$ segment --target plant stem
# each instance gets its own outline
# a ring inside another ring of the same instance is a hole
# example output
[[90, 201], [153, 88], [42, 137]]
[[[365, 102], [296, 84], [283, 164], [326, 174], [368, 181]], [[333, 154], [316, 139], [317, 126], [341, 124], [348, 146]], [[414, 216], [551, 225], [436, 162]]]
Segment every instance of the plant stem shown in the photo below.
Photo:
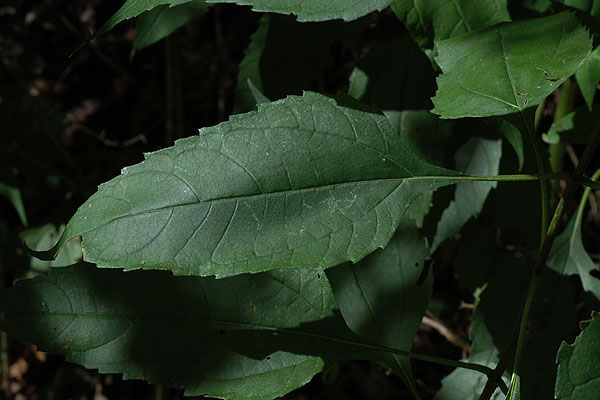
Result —
[[[295, 334], [299, 334], [329, 340], [334, 340], [335, 342], [377, 351], [396, 354], [414, 359], [457, 368], [461, 368], [476, 371], [485, 375], [497, 385], [505, 394], [509, 391], [503, 379], [495, 380], [494, 375], [494, 370], [484, 365], [456, 360], [449, 359], [403, 350], [379, 345], [359, 342], [351, 340], [336, 338], [315, 334], [300, 332], [292, 332]], [[287, 329], [275, 328], [265, 328], [271, 330], [275, 330], [279, 332], [287, 332]]]
[[[545, 172], [544, 163], [542, 157], [542, 152], [538, 137], [535, 134], [523, 113], [521, 112], [520, 114], [532, 149], [535, 155], [537, 168], [539, 174], [544, 176]], [[548, 191], [548, 186], [546, 180], [540, 180], [541, 217], [540, 241], [540, 245], [544, 243], [548, 225], [549, 206]]]
[[522, 312], [515, 359], [511, 381], [510, 390], [507, 399], [512, 400], [514, 396], [519, 373], [520, 362], [526, 331], [528, 319], [539, 283], [551, 249], [558, 232], [558, 227], [565, 211], [565, 205], [571, 201], [577, 189], [576, 180], [582, 177], [594, 154], [600, 143], [600, 122], [599, 120], [594, 129], [591, 140], [586, 147], [584, 152], [573, 174], [573, 180], [568, 183], [564, 193], [555, 209], [553, 217], [548, 227], [547, 232], [541, 246], [536, 264], [533, 270], [526, 300]]
[[[581, 224], [581, 219], [583, 215], [583, 211], [585, 208], [587, 201], [592, 189], [591, 187], [586, 187], [580, 202], [577, 213], [577, 217], [578, 219], [577, 224]], [[600, 169], [597, 169], [590, 179], [593, 181], [597, 181], [600, 177]]]

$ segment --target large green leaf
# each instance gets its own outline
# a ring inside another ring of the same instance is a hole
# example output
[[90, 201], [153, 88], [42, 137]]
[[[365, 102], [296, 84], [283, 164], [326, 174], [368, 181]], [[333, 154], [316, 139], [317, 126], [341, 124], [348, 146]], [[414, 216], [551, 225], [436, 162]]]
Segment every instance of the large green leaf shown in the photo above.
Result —
[[585, 321], [582, 325], [582, 331], [573, 345], [562, 343], [556, 356], [556, 361], [558, 365], [557, 378], [555, 390], [555, 397], [564, 400], [584, 400], [596, 398], [600, 392], [600, 364], [597, 362], [600, 357], [600, 318], [598, 314], [595, 314], [590, 321]]
[[428, 59], [409, 36], [405, 36], [379, 45], [364, 59], [360, 61], [351, 74], [349, 81], [349, 94], [367, 104], [373, 104], [383, 110], [422, 110], [431, 108], [431, 97], [435, 94], [435, 88], [434, 75]]
[[261, 12], [269, 12], [296, 15], [299, 21], [305, 22], [314, 21], [321, 21], [337, 19], [342, 19], [346, 21], [353, 20], [377, 10], [381, 10], [389, 6], [392, 0], [304, 0], [300, 1], [294, 0], [207, 0], [207, 2], [214, 3], [235, 3], [241, 5], [250, 5], [254, 11]]
[[127, 0], [119, 10], [93, 34], [95, 36], [99, 36], [107, 32], [113, 28], [118, 24], [126, 20], [137, 16], [145, 12], [160, 6], [165, 5], [173, 7], [187, 3], [193, 0]]
[[17, 282], [16, 287], [0, 292], [0, 309], [3, 329], [37, 345], [39, 349], [66, 356], [67, 360], [107, 373], [122, 373], [126, 379], [144, 379], [152, 383], [163, 383], [185, 388], [185, 395], [206, 395], [222, 398], [247, 399], [270, 399], [284, 394], [306, 383], [321, 370], [326, 360], [354, 356], [360, 348], [337, 341], [355, 338], [335, 312], [335, 301], [324, 272], [313, 269], [246, 275], [221, 280], [193, 277], [173, 277], [170, 273], [161, 271], [139, 271], [128, 273], [117, 270], [102, 270], [87, 264], [79, 264], [71, 267], [50, 270], [49, 275]]
[[[456, 234], [469, 219], [476, 216], [480, 213], [491, 190], [497, 186], [497, 182], [463, 182], [456, 186], [454, 199], [444, 211], [437, 225], [437, 231], [432, 243], [432, 253], [444, 241]], [[460, 171], [472, 175], [498, 175], [499, 167], [502, 152], [502, 143], [501, 139], [495, 140], [478, 137], [471, 137], [457, 152], [455, 156], [456, 167]]]
[[227, 276], [276, 268], [329, 267], [348, 261], [356, 262], [379, 247], [386, 245], [413, 199], [440, 186], [456, 183], [458, 173], [426, 164], [407, 149], [384, 115], [342, 95], [336, 99], [313, 93], [307, 93], [302, 97], [291, 96], [278, 102], [261, 104], [257, 112], [233, 116], [230, 121], [200, 131], [200, 135], [180, 140], [174, 146], [148, 155], [144, 162], [124, 169], [121, 175], [100, 186], [98, 192], [82, 205], [70, 221], [54, 252], [69, 238], [81, 234], [85, 260], [102, 266], [172, 270], [175, 274]]
[[[385, 248], [375, 252], [356, 264], [347, 263], [327, 270], [327, 275], [333, 288], [336, 299], [345, 321], [353, 332], [377, 344], [409, 351], [431, 295], [433, 278], [429, 277], [419, 282], [424, 266], [424, 260], [429, 254], [425, 242], [419, 235], [414, 222], [404, 219], [398, 232]], [[399, 376], [409, 387], [412, 393], [418, 396], [408, 358], [395, 355], [384, 355], [380, 359]]]
[[208, 6], [204, 0], [193, 0], [189, 2], [175, 7], [170, 7], [166, 5], [160, 6], [142, 14], [136, 19], [136, 37], [133, 44], [134, 49], [138, 50], [148, 46], [166, 37], [179, 28], [191, 21], [204, 15], [208, 10]]
[[440, 42], [438, 46], [439, 54], [436, 60], [444, 72], [438, 78], [438, 91], [433, 100], [435, 106], [433, 112], [445, 118], [477, 117], [515, 113], [538, 104], [567, 78], [575, 73], [583, 63], [591, 50], [591, 39], [587, 31], [572, 13], [565, 12], [544, 18], [501, 24], [476, 33], [470, 33]]
[[593, 101], [600, 82], [600, 46], [597, 46], [592, 52], [588, 58], [576, 74], [575, 76], [579, 87], [589, 110], [592, 110]]
[[398, 18], [404, 22], [412, 37], [423, 47], [432, 48], [435, 42], [468, 32], [478, 31], [501, 22], [510, 21], [506, 0], [481, 0], [477, 1], [463, 0], [394, 0], [391, 6]]

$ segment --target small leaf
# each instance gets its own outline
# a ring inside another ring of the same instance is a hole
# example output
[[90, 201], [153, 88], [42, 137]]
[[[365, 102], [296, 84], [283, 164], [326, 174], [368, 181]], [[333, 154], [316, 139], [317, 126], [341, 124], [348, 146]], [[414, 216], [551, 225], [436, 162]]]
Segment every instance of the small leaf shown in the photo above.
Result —
[[42, 350], [66, 356], [67, 360], [107, 373], [122, 373], [125, 379], [144, 379], [152, 383], [162, 383], [184, 388], [187, 396], [205, 395], [231, 399], [272, 399], [303, 385], [323, 368], [325, 360], [352, 356], [358, 348], [339, 342], [338, 338], [352, 340], [353, 336], [335, 311], [335, 301], [324, 273], [309, 269], [240, 276], [222, 280], [210, 278], [174, 277], [169, 272], [149, 271], [126, 273], [116, 270], [101, 270], [85, 263], [70, 267], [50, 270], [49, 275], [16, 282], [16, 287], [0, 292], [0, 310], [3, 314], [2, 329], [37, 345]]
[[105, 23], [94, 33], [94, 37], [100, 36], [114, 28], [118, 24], [126, 20], [137, 16], [145, 12], [153, 9], [159, 6], [166, 5], [173, 7], [187, 3], [193, 0], [127, 0], [119, 10]]
[[465, 33], [477, 31], [502, 22], [510, 21], [506, 0], [480, 0], [475, 2], [470, 0], [433, 0], [425, 1], [403, 0], [395, 0], [391, 6], [397, 16], [405, 24], [411, 35], [420, 46], [426, 48], [432, 48], [435, 42]]
[[271, 16], [267, 14], [260, 17], [259, 25], [255, 32], [250, 36], [250, 42], [244, 51], [244, 57], [239, 66], [239, 71], [237, 77], [237, 81], [234, 110], [234, 114], [254, 110], [257, 103], [248, 82], [252, 82], [253, 86], [262, 93], [263, 89], [262, 79], [260, 71], [261, 60], [269, 30]]
[[[469, 219], [476, 216], [480, 213], [491, 190], [497, 186], [497, 182], [463, 182], [456, 186], [454, 199], [444, 211], [437, 225], [437, 231], [432, 244], [432, 253], [444, 241], [456, 234]], [[470, 175], [498, 175], [499, 167], [502, 152], [502, 140], [493, 140], [477, 137], [473, 137], [458, 150], [455, 156], [456, 166], [458, 170]]]
[[591, 112], [595, 95], [598, 89], [598, 85], [600, 82], [600, 46], [597, 46], [592, 52], [579, 70], [575, 75], [579, 87], [588, 108]]
[[253, 11], [262, 12], [267, 12], [296, 15], [299, 21], [304, 22], [340, 19], [347, 21], [355, 20], [374, 11], [379, 11], [389, 6], [392, 0], [364, 0], [348, 2], [347, 0], [304, 0], [300, 1], [278, 0], [206, 0], [210, 3], [235, 3], [241, 5], [251, 5]]
[[140, 50], [168, 36], [175, 31], [189, 22], [202, 16], [208, 11], [208, 6], [204, 0], [193, 0], [188, 3], [174, 7], [170, 7], [165, 5], [153, 9], [140, 15], [136, 21], [136, 35], [133, 46], [135, 50]]
[[585, 144], [589, 141], [595, 126], [600, 116], [600, 107], [596, 105], [591, 113], [585, 106], [578, 107], [552, 124], [548, 132], [541, 135], [544, 142], [552, 144], [557, 143], [566, 143]]
[[561, 274], [568, 275], [579, 275], [584, 291], [592, 293], [600, 301], [600, 279], [592, 275], [592, 271], [598, 271], [597, 267], [583, 246], [581, 228], [584, 211], [584, 207], [580, 207], [575, 217], [571, 219], [568, 225], [562, 233], [556, 238], [548, 260], [548, 267]]
[[573, 345], [569, 345], [563, 342], [558, 351], [556, 357], [556, 362], [558, 365], [556, 386], [555, 389], [555, 396], [563, 400], [584, 400], [596, 398], [600, 390], [600, 364], [597, 363], [600, 356], [600, 318], [598, 314], [594, 314], [591, 320], [582, 324], [582, 331]]
[[4, 183], [0, 181], [0, 195], [6, 198], [13, 206], [23, 225], [23, 226], [27, 226], [28, 224], [24, 206], [22, 199], [20, 190]]
[[[442, 387], [435, 396], [433, 400], [476, 400], [480, 398], [480, 395], [487, 382], [487, 377], [475, 371], [465, 369], [457, 368], [442, 380]], [[471, 327], [470, 336], [472, 343], [472, 349], [468, 358], [468, 362], [481, 364], [494, 369], [500, 357], [500, 353], [494, 343], [493, 337], [484, 323], [484, 316], [476, 310], [473, 317], [473, 323]], [[503, 400], [505, 397], [498, 388], [491, 397], [492, 400]]]
[[538, 104], [565, 80], [579, 69], [591, 50], [591, 38], [586, 30], [572, 13], [564, 12], [547, 17], [524, 21], [501, 24], [476, 33], [470, 33], [440, 42], [438, 46], [439, 54], [436, 60], [444, 73], [438, 77], [438, 91], [433, 100], [435, 108], [431, 111], [445, 118], [478, 117], [515, 113]]
[[[381, 345], [409, 351], [431, 295], [433, 278], [425, 276], [420, 280], [424, 268], [424, 261], [429, 253], [424, 241], [419, 235], [413, 222], [404, 219], [399, 230], [386, 247], [373, 253], [355, 265], [347, 263], [327, 270], [327, 275], [333, 288], [336, 299], [345, 321], [353, 332], [370, 341]], [[413, 394], [417, 393], [408, 358], [395, 355], [382, 355], [380, 360], [395, 372], [407, 385]]]
[[435, 188], [456, 183], [459, 173], [426, 164], [407, 149], [384, 115], [345, 96], [334, 98], [307, 92], [303, 97], [291, 96], [284, 100], [259, 105], [258, 111], [232, 117], [230, 121], [200, 131], [199, 136], [179, 140], [173, 147], [147, 154], [144, 162], [124, 169], [120, 176], [100, 186], [98, 191], [76, 212], [52, 254], [69, 238], [81, 234], [85, 260], [108, 267], [168, 269], [177, 274], [227, 276], [276, 268], [329, 267], [348, 261], [356, 262], [379, 247], [385, 246], [393, 234], [401, 217], [416, 197]]

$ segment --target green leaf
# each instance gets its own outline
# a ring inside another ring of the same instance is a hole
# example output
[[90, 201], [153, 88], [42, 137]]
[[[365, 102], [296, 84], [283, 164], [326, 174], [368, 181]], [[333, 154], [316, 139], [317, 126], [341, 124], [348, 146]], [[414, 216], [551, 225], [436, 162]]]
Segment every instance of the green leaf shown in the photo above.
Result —
[[236, 399], [272, 399], [303, 385], [322, 369], [326, 360], [353, 355], [359, 348], [339, 342], [338, 338], [354, 338], [339, 316], [334, 315], [335, 301], [324, 272], [313, 269], [246, 275], [220, 280], [211, 278], [177, 277], [163, 271], [140, 271], [129, 273], [117, 270], [101, 270], [85, 263], [70, 267], [50, 270], [49, 275], [17, 282], [16, 287], [0, 292], [0, 310], [3, 314], [2, 329], [37, 345], [42, 350], [66, 356], [67, 360], [107, 373], [122, 373], [125, 379], [144, 379], [152, 383], [162, 383], [185, 388], [185, 396], [206, 395], [214, 397]]
[[[432, 253], [444, 241], [456, 234], [469, 219], [478, 215], [481, 211], [490, 191], [497, 186], [497, 182], [463, 182], [456, 186], [454, 199], [444, 211], [437, 225], [437, 231], [432, 244]], [[470, 175], [498, 175], [499, 167], [502, 152], [502, 140], [492, 140], [479, 137], [473, 137], [459, 149], [455, 156], [456, 167], [460, 171]]]
[[600, 318], [598, 314], [594, 314], [591, 320], [582, 323], [582, 331], [572, 346], [562, 342], [556, 356], [556, 362], [558, 365], [556, 386], [555, 389], [555, 396], [563, 400], [584, 400], [596, 398], [600, 390], [600, 365], [597, 363], [600, 356]]
[[406, 35], [402, 37], [379, 45], [364, 59], [359, 62], [350, 76], [348, 94], [368, 104], [373, 104], [384, 110], [422, 110], [431, 108], [431, 98], [435, 92], [435, 86], [433, 71], [427, 58], [410, 37]]
[[337, 39], [344, 40], [358, 35], [367, 22], [362, 20], [347, 24], [337, 21], [318, 23], [298, 23], [294, 17], [272, 14], [262, 16], [259, 26], [252, 36], [239, 69], [234, 112], [238, 113], [254, 110], [256, 103], [247, 82], [248, 78], [268, 99], [278, 100], [292, 94], [300, 94], [314, 85], [315, 81], [323, 77], [326, 71], [333, 63], [331, 52], [332, 43]]
[[335, 19], [342, 19], [349, 22], [374, 11], [379, 11], [389, 6], [392, 0], [364, 0], [348, 2], [347, 0], [304, 0], [300, 1], [280, 0], [206, 0], [210, 3], [235, 3], [241, 5], [251, 5], [253, 11], [262, 12], [267, 12], [296, 15], [299, 21], [303, 22], [332, 20]]
[[584, 22], [597, 34], [600, 27], [600, 0], [553, 0], [555, 1], [577, 10], [581, 12], [580, 14]]
[[411, 35], [420, 46], [426, 48], [432, 48], [435, 42], [468, 32], [478, 31], [501, 22], [510, 21], [506, 0], [481, 0], [476, 2], [469, 0], [431, 0], [427, 1], [413, 0], [395, 0], [391, 6], [393, 10], [400, 20], [404, 22]]
[[446, 148], [452, 136], [453, 121], [449, 121], [443, 120], [436, 116], [425, 110], [414, 110], [398, 111], [391, 110], [385, 111], [385, 115], [398, 133], [405, 144], [420, 158], [429, 163], [443, 167], [444, 157], [446, 152]]
[[178, 140], [175, 146], [147, 155], [144, 162], [124, 169], [121, 175], [99, 187], [98, 192], [82, 205], [73, 217], [53, 253], [69, 238], [81, 234], [85, 260], [107, 267], [169, 269], [176, 274], [228, 276], [248, 272], [306, 267], [330, 267], [346, 261], [356, 262], [379, 247], [386, 245], [413, 199], [430, 190], [457, 182], [458, 173], [426, 164], [407, 149], [384, 115], [366, 107], [345, 95], [334, 98], [308, 92], [302, 97], [291, 96], [278, 102], [261, 104], [257, 112], [234, 116], [228, 122], [201, 130], [199, 136]]
[[263, 84], [260, 69], [261, 59], [264, 51], [270, 24], [271, 16], [267, 14], [260, 18], [259, 25], [256, 31], [251, 35], [249, 44], [244, 51], [244, 57], [239, 66], [239, 71], [237, 77], [237, 81], [234, 110], [234, 114], [254, 110], [257, 103], [250, 85], [250, 81], [256, 89], [262, 93], [264, 92]]
[[[399, 230], [387, 246], [383, 249], [375, 252], [356, 264], [347, 263], [327, 270], [327, 275], [333, 288], [336, 299], [345, 321], [353, 332], [370, 341], [381, 345], [409, 351], [431, 295], [433, 278], [429, 277], [419, 282], [424, 266], [424, 260], [429, 254], [425, 242], [419, 235], [414, 222], [404, 219]], [[414, 396], [418, 397], [408, 358], [395, 355], [384, 355], [379, 359], [390, 368], [407, 384]]]
[[498, 132], [501, 133], [513, 149], [517, 157], [518, 166], [518, 170], [521, 171], [523, 167], [525, 158], [523, 143], [523, 137], [518, 128], [504, 118], [486, 118], [484, 122]]
[[169, 7], [173, 7], [187, 3], [193, 0], [127, 0], [119, 10], [105, 23], [94, 33], [94, 37], [97, 37], [111, 30], [118, 24], [128, 19], [130, 19], [155, 8], [164, 5], [168, 5]]
[[595, 94], [598, 89], [598, 85], [600, 82], [600, 46], [597, 46], [592, 52], [579, 70], [575, 75], [578, 85], [588, 108], [591, 112]]
[[588, 254], [583, 245], [581, 229], [584, 211], [584, 207], [580, 207], [575, 217], [571, 219], [568, 225], [562, 233], [556, 238], [548, 260], [548, 267], [561, 274], [568, 275], [579, 275], [584, 291], [592, 293], [600, 301], [600, 279], [594, 277], [591, 273], [598, 270], [595, 264]]
[[193, 0], [189, 2], [175, 7], [170, 7], [166, 5], [160, 6], [142, 14], [136, 19], [136, 37], [133, 44], [134, 50], [139, 50], [157, 42], [166, 37], [189, 22], [202, 16], [208, 11], [208, 6], [204, 0]]
[[[478, 400], [487, 380], [486, 376], [471, 370], [457, 368], [442, 380], [442, 387], [435, 396], [433, 400]], [[485, 365], [491, 368], [495, 367], [500, 358], [500, 354], [493, 341], [493, 337], [484, 323], [484, 316], [476, 310], [473, 317], [473, 323], [471, 327], [470, 338], [472, 342], [472, 348], [467, 361], [470, 362]], [[490, 399], [497, 400], [504, 399], [504, 396], [498, 388]]]
[[478, 117], [515, 113], [538, 104], [567, 78], [575, 73], [583, 63], [591, 50], [591, 39], [587, 31], [572, 13], [565, 12], [556, 15], [530, 20], [501, 24], [476, 33], [470, 33], [440, 42], [438, 46], [439, 56], [435, 58], [444, 73], [438, 77], [438, 91], [433, 100], [435, 108], [431, 111], [445, 118]]
[[542, 138], [544, 142], [552, 144], [559, 143], [567, 143], [584, 144], [588, 143], [594, 130], [595, 125], [600, 117], [600, 106], [595, 106], [591, 112], [585, 106], [581, 106], [561, 118], [557, 121], [553, 123], [547, 133], [542, 134]]
[[0, 181], [0, 195], [4, 197], [12, 204], [20, 219], [23, 226], [27, 226], [28, 224], [24, 206], [22, 199], [20, 190], [4, 183]]

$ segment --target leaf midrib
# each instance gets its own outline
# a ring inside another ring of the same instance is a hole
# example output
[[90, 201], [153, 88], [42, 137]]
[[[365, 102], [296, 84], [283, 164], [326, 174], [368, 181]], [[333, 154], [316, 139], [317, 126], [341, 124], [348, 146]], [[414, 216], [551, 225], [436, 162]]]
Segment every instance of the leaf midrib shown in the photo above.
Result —
[[[163, 206], [132, 213], [123, 214], [105, 221], [101, 224], [87, 230], [76, 233], [79, 234], [84, 234], [100, 228], [120, 219], [139, 216], [170, 209], [181, 208], [203, 204], [208, 204], [218, 202], [238, 201], [242, 199], [260, 198], [262, 196], [276, 195], [292, 193], [298, 193], [306, 191], [333, 188], [344, 185], [367, 184], [381, 182], [398, 182], [398, 185], [404, 181], [432, 180], [443, 179], [452, 180], [456, 179], [464, 181], [465, 175], [437, 175], [435, 176], [418, 176], [395, 178], [380, 178], [369, 180], [361, 180], [337, 183], [309, 187], [305, 188], [276, 191], [246, 195], [239, 195], [228, 197], [219, 198], [179, 204]], [[129, 203], [127, 199], [116, 198], [122, 201]], [[110, 197], [117, 198], [113, 196], [105, 196], [102, 198], [108, 198]]]

